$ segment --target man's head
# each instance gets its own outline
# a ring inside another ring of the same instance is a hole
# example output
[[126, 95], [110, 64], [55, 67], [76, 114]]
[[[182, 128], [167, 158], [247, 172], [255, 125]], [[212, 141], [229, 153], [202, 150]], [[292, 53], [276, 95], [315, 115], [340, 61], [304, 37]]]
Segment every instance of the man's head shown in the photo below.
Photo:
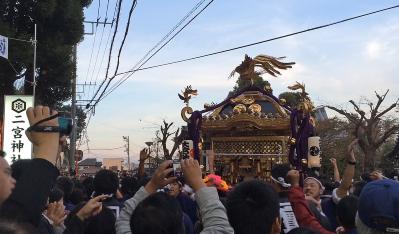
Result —
[[63, 177], [58, 177], [55, 186], [61, 190], [64, 194], [64, 201], [65, 203], [69, 203], [70, 202], [70, 198], [72, 193], [74, 189], [74, 185], [73, 181], [69, 178], [65, 176], [61, 176]]
[[155, 233], [158, 234], [184, 234], [183, 215], [180, 206], [177, 200], [168, 195], [164, 193], [154, 193], [146, 198], [137, 206], [132, 215], [130, 219], [130, 226], [132, 233], [139, 234]]
[[366, 227], [372, 230], [383, 232], [399, 232], [399, 183], [392, 180], [376, 180], [378, 181], [369, 182], [363, 189], [359, 198], [358, 209], [358, 220], [355, 222], [363, 224]]
[[0, 205], [11, 195], [11, 193], [15, 186], [16, 181], [15, 180], [11, 175], [11, 169], [7, 161], [2, 157], [0, 157]]
[[119, 184], [119, 180], [117, 174], [110, 170], [103, 169], [98, 172], [97, 173], [93, 181], [94, 188], [94, 192], [98, 195], [103, 194], [115, 194], [117, 191]]
[[358, 198], [355, 196], [351, 195], [345, 197], [340, 200], [337, 206], [337, 218], [339, 222], [344, 228], [349, 229], [355, 228], [355, 219], [358, 207]]
[[272, 184], [276, 191], [278, 192], [289, 189], [291, 185], [290, 185], [288, 180], [287, 177], [289, 171], [291, 170], [290, 165], [286, 164], [277, 164], [273, 166], [271, 173]]
[[312, 197], [317, 200], [320, 200], [320, 197], [323, 193], [325, 188], [324, 187], [318, 178], [312, 176], [308, 176], [304, 181], [304, 192], [306, 196], [308, 196]]
[[176, 197], [181, 193], [182, 189], [182, 184], [181, 182], [176, 180], [176, 181], [173, 182], [168, 185], [169, 190], [168, 191], [168, 195], [170, 195], [172, 197]]
[[279, 205], [278, 196], [272, 186], [261, 181], [255, 180], [251, 180], [239, 184], [232, 190], [228, 196], [226, 204], [227, 213], [230, 223], [234, 229], [235, 233], [240, 234], [244, 234], [248, 233], [255, 234], [263, 234], [280, 233]]

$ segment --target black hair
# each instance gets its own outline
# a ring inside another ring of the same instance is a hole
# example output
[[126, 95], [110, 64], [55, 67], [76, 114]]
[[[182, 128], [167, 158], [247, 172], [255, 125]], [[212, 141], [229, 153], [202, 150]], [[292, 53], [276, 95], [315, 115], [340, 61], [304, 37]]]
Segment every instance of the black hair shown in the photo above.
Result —
[[63, 198], [64, 194], [62, 190], [56, 187], [52, 189], [49, 194], [49, 203], [57, 202], [61, 200]]
[[287, 183], [286, 178], [288, 173], [291, 169], [289, 165], [287, 164], [277, 164], [275, 165], [274, 165], [271, 171], [271, 175], [274, 179], [278, 180], [279, 177], [283, 178]]
[[301, 227], [297, 227], [299, 228], [295, 228], [288, 232], [287, 234], [321, 234], [318, 232], [316, 232], [310, 229], [305, 228]]
[[85, 230], [84, 234], [114, 234], [116, 233], [115, 226], [116, 218], [113, 211], [108, 208], [104, 206], [103, 207], [101, 211], [98, 215], [88, 218], [87, 222], [87, 226]]
[[128, 198], [132, 197], [135, 193], [137, 190], [137, 183], [138, 183], [136, 179], [132, 177], [128, 176], [127, 176], [121, 179], [121, 188], [120, 190], [123, 195], [124, 196]]
[[360, 196], [362, 190], [367, 183], [367, 182], [362, 180], [362, 181], [355, 182], [353, 185], [353, 195], [354, 195], [358, 197]]
[[86, 194], [87, 198], [90, 198], [94, 190], [94, 186], [93, 184], [94, 178], [92, 177], [89, 177], [85, 178], [82, 182], [82, 184], [84, 188], [84, 190]]
[[133, 234], [145, 234], [149, 233], [154, 234], [181, 234], [185, 233], [184, 229], [183, 220], [183, 216], [182, 211], [179, 204], [177, 200], [171, 197], [165, 193], [158, 192], [149, 196], [145, 199], [137, 206], [132, 215], [130, 219], [130, 227]]
[[278, 196], [272, 186], [262, 181], [256, 180], [250, 180], [252, 181], [243, 182], [237, 185], [229, 194], [227, 198], [226, 208], [229, 221], [233, 228], [236, 234], [245, 234], [249, 233], [254, 234], [258, 234], [270, 233], [272, 229], [272, 226], [279, 214], [279, 205]]
[[26, 169], [29, 165], [31, 161], [30, 159], [20, 159], [22, 160], [18, 160], [15, 162], [10, 166], [12, 171], [12, 175], [11, 175], [17, 182], [18, 180], [22, 174], [23, 170], [27, 170]]
[[344, 228], [355, 228], [355, 219], [358, 208], [358, 197], [352, 195], [348, 195], [341, 199], [337, 205], [337, 216], [339, 221]]
[[63, 191], [64, 195], [64, 201], [66, 202], [70, 202], [70, 197], [72, 193], [74, 188], [74, 184], [72, 180], [69, 177], [63, 176], [57, 178], [56, 184], [55, 186]]
[[105, 194], [115, 194], [117, 191], [119, 184], [119, 180], [117, 174], [110, 170], [103, 169], [96, 173], [95, 177], [93, 181], [94, 189], [96, 195]]
[[80, 204], [82, 202], [88, 200], [84, 190], [78, 187], [75, 187], [70, 196], [70, 202], [74, 205]]

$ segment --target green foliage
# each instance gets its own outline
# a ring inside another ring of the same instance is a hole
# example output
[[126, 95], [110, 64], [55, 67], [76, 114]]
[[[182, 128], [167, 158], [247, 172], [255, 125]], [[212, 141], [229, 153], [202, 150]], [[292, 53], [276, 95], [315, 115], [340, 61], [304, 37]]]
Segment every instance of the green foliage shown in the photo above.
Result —
[[280, 94], [278, 98], [280, 99], [284, 99], [286, 100], [286, 104], [293, 109], [295, 109], [301, 101], [301, 96], [299, 92], [284, 92]]
[[[73, 61], [74, 46], [82, 40], [84, 31], [83, 20], [84, 20], [83, 9], [91, 4], [92, 0], [43, 0], [39, 1], [35, 0], [26, 0], [22, 1], [12, 0], [6, 0], [0, 2], [0, 31], [2, 35], [27, 40], [33, 39], [34, 29], [34, 24], [37, 24], [37, 68], [36, 72], [37, 76], [36, 99], [37, 103], [48, 105], [52, 107], [58, 106], [71, 98], [70, 80], [74, 77], [76, 71], [76, 67]], [[22, 42], [10, 41], [9, 60], [17, 71], [18, 74], [26, 70], [25, 83], [25, 94], [32, 94], [33, 68], [33, 48], [31, 44]], [[0, 64], [0, 98], [5, 94], [14, 94], [13, 83], [19, 77], [6, 60], [1, 59]], [[0, 117], [3, 109], [0, 101]]]
[[[236, 84], [233, 88], [233, 90], [229, 92], [229, 97], [232, 96], [237, 93], [241, 90], [246, 88], [252, 85], [252, 82], [249, 80], [243, 80], [239, 78], [238, 78], [236, 82]], [[270, 86], [270, 83], [266, 80], [264, 80], [260, 74], [257, 74], [256, 78], [254, 80], [253, 86], [254, 86], [258, 87], [262, 89], [266, 86]]]

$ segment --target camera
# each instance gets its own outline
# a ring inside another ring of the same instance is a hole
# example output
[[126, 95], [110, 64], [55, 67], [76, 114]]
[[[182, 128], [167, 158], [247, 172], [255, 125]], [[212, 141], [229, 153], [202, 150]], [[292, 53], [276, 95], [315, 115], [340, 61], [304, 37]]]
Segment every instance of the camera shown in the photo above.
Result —
[[180, 162], [179, 160], [173, 160], [173, 176], [177, 177], [181, 177], [183, 175]]
[[181, 169], [181, 165], [179, 160], [175, 159], [174, 161], [173, 159], [171, 166], [170, 164], [169, 168], [173, 168], [173, 171], [168, 174], [168, 177], [181, 177], [183, 174]]
[[65, 116], [60, 116], [58, 117], [59, 131], [60, 135], [70, 135], [70, 134], [72, 131], [73, 125], [72, 118], [64, 117]]

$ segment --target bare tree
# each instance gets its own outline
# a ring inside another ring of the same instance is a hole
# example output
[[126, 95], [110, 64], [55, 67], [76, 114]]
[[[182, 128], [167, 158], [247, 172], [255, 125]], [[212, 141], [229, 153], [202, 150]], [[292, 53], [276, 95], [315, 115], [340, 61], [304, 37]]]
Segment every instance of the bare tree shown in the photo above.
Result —
[[[165, 160], [171, 160], [174, 154], [183, 140], [182, 134], [179, 127], [177, 130], [173, 131], [172, 128], [173, 122], [169, 123], [164, 120], [163, 119], [163, 123], [160, 128], [160, 131], [156, 131], [156, 136], [159, 141], [162, 145]], [[173, 134], [175, 136], [171, 139], [173, 142], [173, 146], [171, 150], [169, 151], [167, 144], [169, 139]]]
[[360, 104], [358, 105], [352, 100], [348, 101], [353, 105], [354, 112], [351, 112], [331, 106], [325, 106], [346, 117], [350, 123], [354, 124], [355, 128], [352, 134], [359, 139], [359, 145], [365, 157], [363, 167], [367, 169], [373, 169], [375, 165], [375, 156], [378, 149], [386, 140], [394, 134], [399, 131], [399, 124], [395, 121], [391, 121], [389, 125], [383, 124], [387, 122], [382, 120], [386, 114], [398, 106], [399, 99], [388, 107], [380, 111], [381, 105], [384, 101], [389, 91], [388, 89], [383, 95], [379, 95], [376, 91], [375, 93], [377, 100], [376, 104], [368, 100], [366, 104], [369, 108], [369, 114], [362, 110]]

